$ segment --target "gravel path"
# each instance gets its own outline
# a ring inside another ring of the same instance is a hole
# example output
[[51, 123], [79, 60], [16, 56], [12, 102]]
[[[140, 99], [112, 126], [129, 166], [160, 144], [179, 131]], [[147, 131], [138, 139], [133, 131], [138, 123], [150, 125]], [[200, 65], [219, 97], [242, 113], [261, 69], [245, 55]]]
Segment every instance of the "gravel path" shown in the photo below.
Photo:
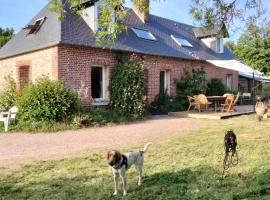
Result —
[[133, 123], [126, 125], [121, 125], [112, 127], [92, 128], [73, 131], [67, 131], [58, 133], [38, 134], [26, 134], [22, 133], [10, 134], [0, 134], [0, 169], [7, 169], [17, 167], [22, 164], [27, 164], [34, 161], [64, 158], [70, 156], [76, 156], [89, 153], [104, 151], [104, 152], [110, 149], [126, 148], [132, 145], [139, 145], [143, 146], [144, 143], [164, 140], [186, 133], [191, 130], [205, 126], [215, 122], [209, 121], [184, 118], [180, 119], [168, 117], [156, 117], [156, 118], [140, 122]]

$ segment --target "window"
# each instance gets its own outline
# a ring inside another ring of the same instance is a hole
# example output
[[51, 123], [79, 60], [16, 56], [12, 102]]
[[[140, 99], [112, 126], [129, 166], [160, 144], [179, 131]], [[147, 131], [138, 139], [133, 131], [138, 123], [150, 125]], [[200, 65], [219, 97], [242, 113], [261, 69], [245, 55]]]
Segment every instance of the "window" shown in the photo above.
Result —
[[173, 36], [172, 34], [171, 37], [178, 45], [182, 47], [182, 46], [185, 47], [193, 47], [193, 46], [190, 42], [185, 39]]
[[226, 87], [231, 90], [232, 88], [232, 76], [233, 75], [229, 74], [227, 75], [226, 76]]
[[132, 28], [132, 30], [136, 35], [138, 37], [144, 39], [156, 41], [157, 40], [154, 35], [150, 32], [149, 31], [135, 28]]
[[216, 52], [217, 53], [223, 53], [224, 51], [224, 49], [223, 38], [217, 38], [210, 43], [210, 48]]
[[42, 17], [44, 18], [41, 18], [37, 20], [36, 20], [34, 24], [27, 25], [24, 29], [24, 30], [28, 30], [29, 32], [28, 31], [27, 35], [34, 34], [36, 34], [39, 30], [44, 22], [45, 22], [46, 18], [47, 17]]
[[108, 75], [108, 69], [105, 67], [93, 67], [91, 71], [91, 92], [92, 98], [96, 101], [102, 100], [106, 100], [108, 96], [108, 92], [107, 87], [108, 89], [108, 83], [107, 79]]
[[167, 71], [160, 71], [160, 93], [164, 93], [166, 90], [169, 96], [170, 94], [170, 71], [166, 70]]

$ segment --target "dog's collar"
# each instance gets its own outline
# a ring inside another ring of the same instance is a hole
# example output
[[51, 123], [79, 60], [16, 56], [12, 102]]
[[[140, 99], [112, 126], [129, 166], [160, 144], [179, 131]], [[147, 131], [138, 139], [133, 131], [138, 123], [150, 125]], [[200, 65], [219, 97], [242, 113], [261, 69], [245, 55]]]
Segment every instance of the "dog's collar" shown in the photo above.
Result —
[[121, 169], [124, 165], [127, 171], [128, 168], [128, 161], [126, 156], [124, 155], [122, 155], [121, 163], [117, 166], [112, 167], [117, 170]]

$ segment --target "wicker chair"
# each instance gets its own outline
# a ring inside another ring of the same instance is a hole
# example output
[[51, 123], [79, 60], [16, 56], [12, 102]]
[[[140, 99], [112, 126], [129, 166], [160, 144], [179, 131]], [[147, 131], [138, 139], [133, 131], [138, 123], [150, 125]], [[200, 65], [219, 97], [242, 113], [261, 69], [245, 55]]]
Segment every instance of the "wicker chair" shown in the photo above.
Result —
[[203, 94], [201, 94], [195, 97], [195, 99], [196, 104], [195, 108], [198, 109], [198, 110], [200, 113], [203, 107], [206, 109], [204, 110], [208, 110], [209, 105], [210, 105], [213, 103], [208, 101], [206, 96]]

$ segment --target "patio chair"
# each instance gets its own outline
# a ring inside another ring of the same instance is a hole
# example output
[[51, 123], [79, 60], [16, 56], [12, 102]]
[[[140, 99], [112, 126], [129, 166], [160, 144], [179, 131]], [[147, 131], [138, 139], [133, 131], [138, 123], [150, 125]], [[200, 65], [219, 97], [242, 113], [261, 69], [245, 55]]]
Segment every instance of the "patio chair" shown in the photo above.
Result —
[[206, 96], [203, 94], [201, 94], [195, 97], [195, 99], [196, 104], [195, 108], [198, 109], [199, 112], [201, 112], [201, 108], [204, 107], [205, 107], [206, 112], [207, 111], [209, 106], [210, 105], [213, 103], [208, 101]]
[[0, 115], [0, 122], [3, 122], [4, 124], [5, 132], [8, 132], [8, 127], [11, 122], [15, 120], [17, 112], [18, 112], [18, 108], [14, 106], [15, 107], [13, 107], [7, 112], [1, 112]]
[[251, 102], [251, 93], [243, 93], [241, 97], [241, 104], [248, 102], [249, 105]]
[[232, 110], [233, 105], [234, 103], [234, 99], [235, 101], [234, 95], [228, 95], [226, 98], [225, 103], [220, 105], [222, 106], [221, 112], [231, 112]]
[[195, 110], [196, 105], [195, 98], [196, 97], [187, 96], [189, 104], [188, 110], [186, 111], [190, 111], [191, 107], [193, 106]]

